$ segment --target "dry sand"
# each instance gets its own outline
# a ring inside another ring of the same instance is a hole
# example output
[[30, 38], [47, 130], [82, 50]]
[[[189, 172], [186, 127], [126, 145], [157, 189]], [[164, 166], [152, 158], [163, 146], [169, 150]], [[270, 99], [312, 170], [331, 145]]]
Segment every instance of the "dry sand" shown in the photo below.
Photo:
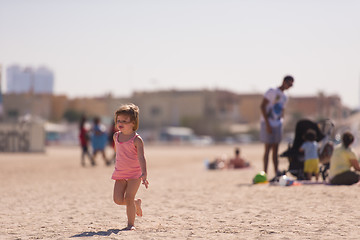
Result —
[[[182, 146], [146, 146], [145, 150], [148, 164], [149, 190], [141, 186], [137, 196], [143, 199], [143, 217], [136, 219], [137, 231], [121, 231], [126, 225], [127, 221], [124, 206], [117, 206], [112, 200], [113, 182], [110, 178], [114, 167], [106, 167], [99, 155], [96, 167], [80, 167], [80, 147], [48, 147], [45, 154], [0, 154], [0, 215], [0, 239], [359, 239], [360, 227], [360, 212], [358, 207], [360, 198], [359, 185], [349, 186], [331, 186], [319, 184], [284, 187], [265, 184], [251, 185], [252, 179], [262, 167], [261, 159], [263, 148], [260, 144], [241, 145], [242, 155], [253, 164], [250, 169], [215, 171], [205, 170], [203, 162], [206, 158], [210, 160], [223, 153], [232, 155], [234, 149], [233, 145], [200, 147]], [[281, 169], [287, 169], [288, 165], [287, 159], [282, 158], [280, 163]], [[274, 172], [271, 165], [270, 173]]]

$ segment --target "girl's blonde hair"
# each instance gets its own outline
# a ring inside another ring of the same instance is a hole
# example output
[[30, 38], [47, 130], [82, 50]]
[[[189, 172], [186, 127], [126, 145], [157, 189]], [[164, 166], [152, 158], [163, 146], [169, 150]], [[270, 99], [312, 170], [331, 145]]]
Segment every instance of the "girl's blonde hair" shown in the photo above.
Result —
[[114, 118], [115, 123], [116, 125], [116, 122], [117, 116], [121, 115], [125, 115], [130, 117], [130, 122], [131, 120], [134, 124], [133, 130], [135, 131], [138, 129], [139, 125], [139, 107], [133, 104], [134, 103], [128, 103], [130, 104], [125, 104], [120, 106], [118, 110], [116, 110]]

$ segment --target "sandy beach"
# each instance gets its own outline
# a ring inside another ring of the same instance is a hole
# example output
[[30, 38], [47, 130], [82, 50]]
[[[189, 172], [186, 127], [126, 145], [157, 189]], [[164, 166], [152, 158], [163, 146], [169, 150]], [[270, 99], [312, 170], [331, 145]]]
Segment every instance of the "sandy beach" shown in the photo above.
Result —
[[[252, 179], [262, 168], [263, 145], [258, 144], [241, 145], [242, 155], [252, 164], [251, 168], [236, 170], [223, 170], [209, 171], [204, 168], [204, 159], [212, 160], [222, 154], [232, 155], [235, 145], [207, 146], [144, 146], [148, 165], [149, 190], [141, 186], [137, 196], [141, 198], [144, 216], [135, 220], [137, 231], [121, 231], [126, 225], [127, 221], [124, 206], [118, 206], [112, 201], [113, 183], [111, 177], [113, 166], [107, 167], [98, 155], [96, 167], [80, 167], [80, 147], [48, 147], [45, 153], [20, 154], [16, 153], [0, 153], [0, 215], [0, 239], [217, 239], [359, 239], [360, 229], [360, 212], [358, 208], [360, 197], [359, 185], [347, 186], [330, 186], [322, 184], [309, 184], [285, 187], [266, 184], [252, 184]], [[286, 158], [280, 158], [280, 169], [288, 169], [288, 163]], [[273, 177], [272, 162], [269, 171], [269, 178]], [[280, 153], [287, 147], [281, 146]]]

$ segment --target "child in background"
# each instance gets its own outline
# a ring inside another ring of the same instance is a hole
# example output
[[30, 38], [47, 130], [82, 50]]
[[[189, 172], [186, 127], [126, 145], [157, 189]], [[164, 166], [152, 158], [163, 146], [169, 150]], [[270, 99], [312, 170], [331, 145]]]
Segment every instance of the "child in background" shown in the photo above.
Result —
[[118, 131], [114, 133], [113, 138], [115, 143], [116, 157], [115, 169], [112, 176], [115, 181], [113, 198], [115, 203], [119, 205], [126, 205], [126, 211], [128, 219], [128, 226], [123, 230], [135, 230], [134, 221], [135, 223], [135, 215], [142, 216], [141, 199], [135, 199], [135, 197], [141, 182], [148, 188], [147, 174], [146, 161], [144, 155], [144, 147], [143, 141], [139, 134], [136, 133], [139, 123], [139, 108], [133, 104], [127, 104], [121, 106], [115, 113], [115, 125]]
[[85, 116], [83, 115], [81, 118], [79, 126], [79, 138], [82, 150], [81, 159], [81, 165], [84, 166], [85, 166], [85, 156], [86, 154], [90, 161], [92, 166], [96, 165], [92, 156], [89, 151], [88, 147], [89, 143], [89, 139], [90, 139], [88, 131], [85, 126], [86, 120], [87, 120]]
[[316, 132], [312, 129], [308, 129], [310, 130], [307, 130], [304, 137], [305, 141], [301, 146], [299, 150], [300, 152], [304, 152], [304, 160], [305, 158], [304, 169], [305, 177], [310, 181], [314, 173], [316, 181], [318, 181], [319, 173], [319, 163], [318, 150], [318, 146], [316, 140]]
[[91, 140], [93, 152], [93, 158], [95, 163], [96, 156], [98, 152], [99, 153], [101, 154], [104, 161], [107, 166], [111, 165], [111, 161], [108, 160], [105, 153], [105, 148], [107, 144], [107, 135], [105, 131], [105, 127], [101, 124], [101, 121], [99, 117], [95, 117], [93, 120], [93, 126]]

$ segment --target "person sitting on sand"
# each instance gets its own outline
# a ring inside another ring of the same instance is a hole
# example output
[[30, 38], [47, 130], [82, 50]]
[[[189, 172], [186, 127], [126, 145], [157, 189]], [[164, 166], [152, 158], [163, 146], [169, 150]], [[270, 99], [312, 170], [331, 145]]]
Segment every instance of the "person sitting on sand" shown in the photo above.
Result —
[[357, 183], [359, 180], [359, 176], [360, 175], [350, 169], [353, 168], [357, 171], [360, 171], [360, 167], [357, 158], [356, 154], [350, 146], [354, 142], [354, 138], [353, 134], [349, 132], [345, 132], [342, 136], [342, 142], [341, 146], [336, 147], [331, 157], [330, 162], [330, 168], [329, 172], [330, 182], [333, 185], [351, 185]]
[[228, 164], [228, 168], [232, 168], [235, 169], [248, 167], [250, 166], [249, 162], [245, 161], [246, 160], [241, 157], [240, 156], [240, 150], [241, 149], [237, 148], [235, 150], [235, 157], [230, 159]]

